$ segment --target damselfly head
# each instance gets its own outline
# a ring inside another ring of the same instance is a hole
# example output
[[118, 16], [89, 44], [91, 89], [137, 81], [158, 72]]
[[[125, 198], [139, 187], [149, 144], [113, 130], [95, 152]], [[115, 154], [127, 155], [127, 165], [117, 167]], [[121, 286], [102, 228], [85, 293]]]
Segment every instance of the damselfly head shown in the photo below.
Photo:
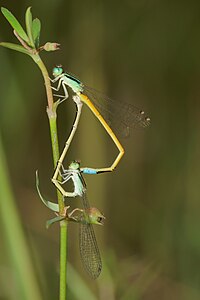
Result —
[[80, 161], [76, 160], [75, 160], [71, 162], [69, 166], [69, 169], [78, 170], [80, 167]]
[[96, 208], [95, 207], [91, 207], [89, 208], [88, 208], [87, 212], [89, 219], [89, 223], [99, 225], [103, 225], [104, 223], [105, 216]]
[[63, 70], [62, 65], [57, 65], [57, 66], [53, 68], [53, 72], [52, 73], [54, 77], [57, 77], [63, 73]]

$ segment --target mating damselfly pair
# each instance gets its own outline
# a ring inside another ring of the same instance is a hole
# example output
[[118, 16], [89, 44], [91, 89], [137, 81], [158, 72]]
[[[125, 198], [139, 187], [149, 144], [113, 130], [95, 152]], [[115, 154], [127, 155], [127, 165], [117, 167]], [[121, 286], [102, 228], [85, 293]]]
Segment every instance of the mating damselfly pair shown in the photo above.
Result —
[[[86, 86], [77, 78], [69, 74], [64, 72], [62, 66], [58, 66], [53, 69], [54, 80], [53, 78], [52, 83], [58, 82], [57, 87], [52, 87], [53, 90], [58, 91], [62, 88], [64, 93], [63, 95], [54, 95], [65, 100], [68, 98], [68, 92], [67, 88], [70, 88], [74, 94], [72, 98], [77, 107], [75, 120], [70, 134], [65, 144], [65, 146], [57, 164], [52, 180], [55, 185], [64, 197], [71, 197], [80, 196], [82, 199], [84, 210], [82, 210], [82, 220], [78, 220], [80, 224], [80, 233], [79, 240], [81, 256], [84, 265], [86, 269], [93, 278], [97, 278], [101, 271], [102, 266], [101, 259], [96, 240], [92, 224], [102, 224], [96, 220], [98, 220], [98, 214], [92, 219], [90, 212], [90, 206], [86, 194], [86, 186], [82, 174], [96, 174], [113, 171], [116, 167], [124, 154], [124, 149], [115, 133], [115, 127], [120, 135], [128, 135], [131, 127], [147, 127], [150, 123], [150, 118], [145, 116], [145, 112], [130, 104], [114, 101], [98, 92]], [[119, 152], [113, 163], [109, 167], [93, 168], [85, 167], [81, 168], [79, 163], [75, 161], [71, 163], [68, 169], [63, 168], [63, 162], [78, 125], [80, 119], [83, 102], [92, 112], [102, 125], [115, 144], [119, 151]], [[67, 192], [62, 185], [72, 179], [74, 186], [74, 192]], [[102, 222], [103, 219], [102, 214], [100, 213], [99, 217]], [[59, 178], [60, 174], [62, 178], [61, 182]]]

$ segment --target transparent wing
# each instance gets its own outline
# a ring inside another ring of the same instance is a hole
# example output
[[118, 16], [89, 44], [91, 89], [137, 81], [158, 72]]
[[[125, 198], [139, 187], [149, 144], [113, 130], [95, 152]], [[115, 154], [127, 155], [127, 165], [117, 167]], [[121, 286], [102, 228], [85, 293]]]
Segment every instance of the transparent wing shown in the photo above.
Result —
[[[102, 267], [102, 263], [100, 254], [95, 235], [94, 230], [92, 224], [88, 223], [88, 221], [82, 220], [83, 222], [80, 223], [79, 232], [79, 244], [81, 259], [85, 269], [93, 279], [95, 279], [100, 275]], [[85, 211], [87, 211], [90, 207], [86, 194], [84, 193], [82, 198]]]
[[93, 279], [95, 279], [100, 275], [102, 267], [102, 265], [100, 253], [98, 248], [96, 239], [93, 227], [91, 224], [80, 224], [79, 239], [80, 253], [82, 261], [83, 264], [86, 270]]
[[144, 111], [141, 110], [133, 105], [126, 103], [112, 100], [106, 96], [99, 92], [89, 87], [83, 87], [86, 94], [96, 107], [106, 121], [113, 130], [113, 131], [119, 133], [117, 134], [124, 137], [129, 136], [130, 128], [139, 128], [146, 127], [150, 125], [150, 118], [145, 115]]

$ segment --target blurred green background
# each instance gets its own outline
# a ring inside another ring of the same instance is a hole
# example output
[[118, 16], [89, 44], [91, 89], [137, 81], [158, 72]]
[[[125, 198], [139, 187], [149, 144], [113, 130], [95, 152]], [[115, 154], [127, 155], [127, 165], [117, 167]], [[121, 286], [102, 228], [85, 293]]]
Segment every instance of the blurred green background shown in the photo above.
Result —
[[[191, 300], [200, 299], [200, 201], [199, 192], [200, 162], [199, 155], [200, 151], [199, 124], [200, 112], [199, 91], [200, 65], [200, 2], [196, 0], [186, 1], [149, 1], [145, 0], [103, 1], [66, 1], [62, 0], [42, 1], [17, 1], [0, 1], [1, 5], [9, 9], [23, 24], [25, 9], [31, 5], [33, 16], [39, 18], [42, 23], [41, 44], [50, 41], [61, 43], [61, 51], [41, 54], [49, 71], [57, 64], [62, 64], [65, 69], [79, 77], [86, 84], [104, 92], [112, 98], [131, 103], [145, 110], [152, 120], [150, 127], [144, 130], [133, 130], [129, 139], [120, 140], [127, 151], [116, 171], [111, 174], [86, 177], [90, 203], [104, 212], [106, 219], [104, 227], [95, 228], [99, 246], [104, 262], [101, 277], [96, 282], [89, 279], [80, 262], [77, 227], [72, 224], [69, 229], [69, 260], [97, 299], [134, 299], [151, 300], [172, 299]], [[35, 170], [39, 169], [41, 188], [44, 195], [55, 202], [56, 194], [50, 179], [53, 173], [53, 167], [43, 79], [38, 68], [27, 56], [4, 48], [0, 48], [1, 73], [0, 131], [7, 160], [10, 178], [20, 217], [26, 236], [42, 294], [44, 299], [57, 299], [59, 272], [59, 226], [55, 225], [47, 231], [44, 223], [54, 215], [43, 205], [37, 195], [35, 185]], [[115, 147], [99, 124], [88, 110], [84, 108], [79, 128], [65, 162], [66, 167], [72, 159], [81, 159], [82, 166], [98, 167], [110, 164], [117, 154]], [[0, 299], [17, 299], [16, 294], [17, 289], [14, 269], [8, 255], [6, 236], [0, 219]], [[75, 107], [71, 101], [67, 101], [58, 108], [58, 121], [61, 150], [74, 120]], [[0, 14], [0, 41], [16, 42], [9, 24]], [[69, 299], [77, 299], [72, 290], [69, 290]], [[72, 205], [80, 204], [78, 200], [73, 199], [68, 201]], [[8, 277], [11, 282], [7, 287]]]

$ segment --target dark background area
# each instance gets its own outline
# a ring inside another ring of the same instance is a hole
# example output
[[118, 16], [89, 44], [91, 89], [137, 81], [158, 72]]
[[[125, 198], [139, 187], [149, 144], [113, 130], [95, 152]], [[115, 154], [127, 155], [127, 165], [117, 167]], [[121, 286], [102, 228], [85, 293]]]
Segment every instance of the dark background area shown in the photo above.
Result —
[[[61, 51], [41, 54], [50, 74], [53, 67], [57, 64], [62, 64], [67, 71], [73, 73], [86, 84], [101, 91], [114, 99], [134, 104], [144, 110], [151, 118], [151, 126], [144, 130], [132, 130], [130, 138], [121, 140], [126, 152], [116, 171], [109, 174], [94, 176], [84, 176], [87, 182], [89, 202], [104, 212], [106, 219], [104, 227], [95, 228], [99, 246], [104, 263], [102, 274], [98, 282], [91, 281], [85, 274], [80, 262], [78, 247], [78, 233], [75, 225], [70, 224], [69, 249], [69, 260], [99, 299], [169, 299], [194, 300], [200, 298], [200, 238], [199, 234], [200, 222], [200, 202], [199, 193], [200, 163], [199, 123], [200, 111], [199, 97], [200, 53], [200, 1], [130, 1], [66, 1], [1, 1], [1, 5], [9, 9], [23, 24], [25, 9], [31, 5], [33, 16], [39, 18], [42, 23], [41, 44], [50, 41], [61, 43]], [[38, 272], [39, 280], [46, 299], [55, 299], [58, 293], [59, 231], [58, 224], [46, 231], [44, 222], [52, 217], [52, 213], [42, 204], [36, 192], [35, 183], [35, 170], [39, 169], [42, 192], [54, 202], [56, 198], [55, 189], [51, 182], [53, 167], [43, 79], [38, 68], [27, 56], [0, 47], [1, 73], [0, 129], [8, 162], [10, 176], [20, 215]], [[115, 147], [112, 142], [88, 109], [84, 107], [78, 130], [65, 161], [66, 167], [72, 159], [81, 159], [82, 166], [99, 167], [111, 164], [117, 154]], [[61, 150], [70, 131], [76, 110], [71, 100], [67, 101], [58, 108], [58, 121], [60, 144]], [[1, 14], [0, 19], [0, 41], [16, 42], [10, 26]], [[0, 274], [6, 270], [12, 272], [7, 264], [6, 247], [3, 240], [1, 244], [0, 261]], [[69, 203], [79, 206], [79, 200], [70, 199]]]

